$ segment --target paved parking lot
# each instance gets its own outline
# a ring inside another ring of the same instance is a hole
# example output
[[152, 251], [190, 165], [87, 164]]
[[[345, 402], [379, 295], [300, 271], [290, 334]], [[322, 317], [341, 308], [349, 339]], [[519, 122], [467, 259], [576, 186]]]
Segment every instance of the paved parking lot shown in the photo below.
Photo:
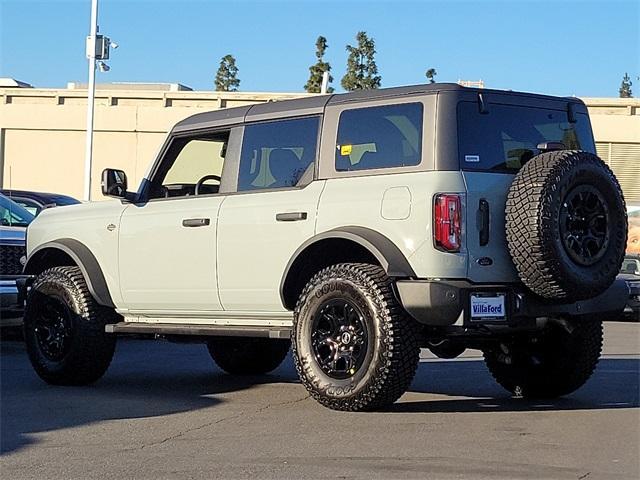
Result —
[[124, 340], [119, 343], [113, 365], [105, 377], [94, 386], [81, 388], [48, 387], [32, 372], [21, 342], [3, 341], [1, 355], [1, 440], [0, 473], [4, 479], [41, 478], [103, 479], [119, 478], [362, 478], [371, 479], [412, 478], [540, 478], [561, 479], [640, 478], [640, 324], [607, 323], [605, 355], [590, 383], [569, 397], [551, 402], [534, 402], [512, 399], [492, 381], [477, 351], [453, 361], [438, 360], [426, 352], [411, 390], [387, 412], [350, 414], [330, 411], [311, 401], [297, 379], [290, 359], [271, 376], [234, 379], [215, 368], [203, 345], [179, 345], [154, 341]]

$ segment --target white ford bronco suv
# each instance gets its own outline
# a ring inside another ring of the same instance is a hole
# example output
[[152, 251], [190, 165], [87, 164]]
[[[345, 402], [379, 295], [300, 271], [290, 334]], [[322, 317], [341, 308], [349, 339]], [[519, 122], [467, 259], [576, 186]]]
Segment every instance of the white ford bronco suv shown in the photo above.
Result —
[[219, 367], [232, 374], [262, 374], [277, 368], [292, 347], [294, 363], [303, 385], [320, 404], [339, 411], [380, 409], [396, 401], [410, 386], [423, 346], [442, 358], [454, 358], [467, 348], [482, 349], [488, 368], [499, 384], [520, 397], [554, 397], [572, 392], [587, 380], [597, 364], [602, 344], [602, 319], [623, 309], [629, 292], [625, 283], [615, 279], [623, 259], [627, 233], [625, 206], [619, 183], [597, 155], [586, 106], [577, 99], [436, 84], [321, 96], [198, 113], [175, 125], [136, 193], [128, 191], [125, 172], [107, 168], [102, 177], [103, 193], [118, 200], [46, 210], [29, 226], [27, 243], [25, 335], [29, 357], [39, 377], [56, 386], [88, 384], [103, 376], [113, 356], [117, 335], [148, 334], [170, 340], [204, 342]]

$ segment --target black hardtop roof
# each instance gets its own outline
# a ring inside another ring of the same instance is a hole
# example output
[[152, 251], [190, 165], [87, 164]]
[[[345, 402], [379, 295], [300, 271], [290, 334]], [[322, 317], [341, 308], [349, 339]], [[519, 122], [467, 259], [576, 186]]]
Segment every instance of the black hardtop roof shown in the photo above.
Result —
[[186, 118], [176, 124], [174, 128], [183, 129], [187, 127], [195, 128], [199, 125], [226, 121], [232, 124], [234, 119], [241, 123], [247, 116], [259, 116], [282, 112], [299, 112], [303, 115], [305, 110], [321, 109], [327, 105], [340, 104], [377, 99], [398, 97], [452, 91], [481, 94], [488, 96], [496, 94], [526, 97], [530, 99], [562, 100], [583, 104], [581, 100], [575, 97], [559, 97], [547, 95], [506, 90], [488, 89], [462, 86], [456, 83], [433, 83], [368, 90], [363, 90], [345, 93], [321, 95], [292, 99], [272, 101], [239, 107], [225, 108], [196, 114]]

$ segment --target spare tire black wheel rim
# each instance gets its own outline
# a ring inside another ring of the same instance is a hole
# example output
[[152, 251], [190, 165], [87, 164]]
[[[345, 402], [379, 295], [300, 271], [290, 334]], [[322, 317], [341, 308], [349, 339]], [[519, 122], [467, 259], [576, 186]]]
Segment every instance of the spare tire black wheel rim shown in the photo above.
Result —
[[52, 361], [60, 361], [66, 356], [70, 349], [73, 326], [72, 314], [67, 305], [61, 300], [51, 296], [45, 296], [43, 294], [38, 303], [38, 310], [34, 328], [36, 338], [41, 351], [46, 358]]
[[572, 189], [566, 196], [561, 207], [559, 220], [560, 233], [564, 248], [571, 259], [578, 265], [587, 266], [592, 265], [602, 258], [606, 251], [609, 243], [608, 225], [609, 221], [609, 212], [607, 203], [599, 190], [590, 185], [581, 185]]
[[312, 327], [312, 348], [315, 359], [322, 371], [331, 378], [338, 379], [346, 379], [352, 377], [362, 365], [366, 357], [368, 341], [368, 335], [362, 311], [354, 304], [343, 299], [331, 299], [322, 304], [314, 316]]

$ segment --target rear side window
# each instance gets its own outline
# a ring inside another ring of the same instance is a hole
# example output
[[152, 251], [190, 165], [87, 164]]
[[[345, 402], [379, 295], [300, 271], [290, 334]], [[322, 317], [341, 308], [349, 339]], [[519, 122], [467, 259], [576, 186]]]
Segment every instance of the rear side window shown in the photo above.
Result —
[[244, 131], [238, 183], [238, 191], [244, 191], [260, 189], [294, 187], [308, 168], [314, 162], [316, 157], [319, 123], [319, 116], [295, 119], [261, 123], [246, 126]]
[[408, 103], [404, 104], [346, 110], [341, 113], [339, 120], [335, 158], [335, 171], [351, 171], [409, 166], [419, 165], [421, 158], [423, 111], [422, 103]]
[[535, 148], [542, 142], [560, 142], [568, 149], [582, 150], [595, 153], [595, 147], [588, 116], [582, 113], [576, 113], [576, 123], [569, 123], [566, 110], [557, 110], [518, 106], [491, 104], [488, 113], [480, 114], [477, 103], [471, 102], [460, 102], [457, 107], [458, 123], [459, 162], [463, 170], [482, 170], [516, 172], [529, 160], [540, 152]]

